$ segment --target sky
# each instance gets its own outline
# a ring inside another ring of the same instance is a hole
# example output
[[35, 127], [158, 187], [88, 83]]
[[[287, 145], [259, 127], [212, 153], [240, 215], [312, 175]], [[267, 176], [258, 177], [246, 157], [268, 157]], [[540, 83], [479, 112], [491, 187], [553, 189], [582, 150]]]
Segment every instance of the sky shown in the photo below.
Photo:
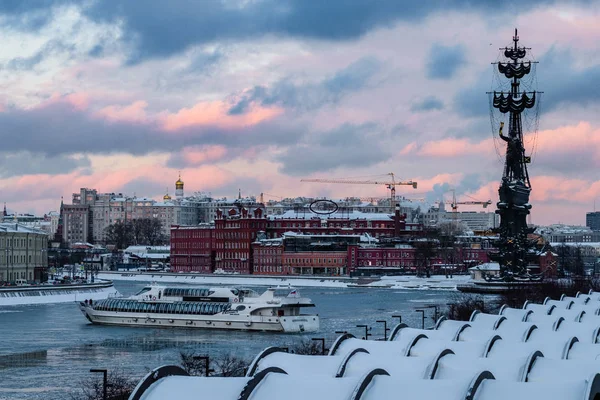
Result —
[[[324, 184], [299, 182], [303, 178], [382, 180], [392, 171], [398, 179], [418, 181], [418, 189], [400, 185], [398, 196], [450, 200], [455, 188], [458, 200], [497, 201], [505, 150], [496, 137], [498, 119], [490, 119], [487, 91], [500, 87], [491, 63], [500, 60], [499, 48], [511, 45], [515, 27], [519, 29], [520, 43], [530, 48], [536, 74], [526, 82], [542, 92], [538, 126], [533, 112], [527, 120], [526, 149], [530, 156], [532, 223], [585, 224], [585, 213], [593, 210], [600, 195], [600, 54], [600, 2], [592, 1], [507, 0], [503, 1], [297, 0], [105, 0], [3, 0], [0, 4], [0, 202], [6, 202], [9, 211], [43, 213], [58, 209], [62, 195], [69, 204], [71, 195], [82, 187], [160, 199], [168, 190], [171, 195], [180, 170], [187, 194], [200, 191], [228, 197], [265, 194], [265, 199], [302, 196], [385, 197], [390, 193], [383, 185]], [[462, 206], [458, 211], [482, 211], [481, 206]]]

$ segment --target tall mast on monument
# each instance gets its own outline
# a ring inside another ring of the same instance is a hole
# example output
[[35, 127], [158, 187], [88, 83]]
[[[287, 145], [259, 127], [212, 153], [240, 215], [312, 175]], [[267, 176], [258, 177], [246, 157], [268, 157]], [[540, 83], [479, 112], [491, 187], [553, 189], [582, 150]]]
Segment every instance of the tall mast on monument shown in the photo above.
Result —
[[532, 230], [527, 225], [526, 219], [530, 211], [529, 197], [531, 190], [531, 185], [527, 165], [531, 160], [525, 154], [525, 149], [523, 139], [523, 124], [522, 115], [526, 110], [535, 107], [537, 91], [522, 91], [520, 87], [522, 78], [531, 72], [532, 61], [522, 61], [526, 56], [529, 48], [520, 47], [517, 29], [515, 29], [512, 46], [500, 49], [508, 61], [495, 63], [500, 74], [510, 80], [510, 90], [489, 93], [493, 95], [491, 106], [503, 114], [508, 114], [508, 130], [504, 132], [504, 122], [500, 122], [498, 129], [499, 136], [506, 144], [506, 152], [502, 179], [499, 190], [499, 200], [496, 213], [500, 215], [499, 239], [497, 243], [498, 252], [489, 256], [500, 264], [501, 278], [506, 281], [528, 277], [528, 251], [532, 246], [527, 237]]

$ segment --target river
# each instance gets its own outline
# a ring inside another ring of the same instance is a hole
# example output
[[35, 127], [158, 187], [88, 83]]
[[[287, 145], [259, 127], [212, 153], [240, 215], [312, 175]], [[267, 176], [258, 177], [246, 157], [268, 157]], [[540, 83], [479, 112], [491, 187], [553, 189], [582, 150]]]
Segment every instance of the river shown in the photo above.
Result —
[[[69, 399], [69, 393], [77, 389], [82, 380], [89, 378], [91, 368], [105, 368], [122, 372], [140, 378], [149, 370], [165, 364], [179, 364], [180, 351], [206, 354], [213, 356], [230, 353], [250, 359], [267, 346], [290, 346], [314, 337], [324, 337], [328, 347], [338, 335], [336, 331], [345, 330], [359, 337], [364, 335], [364, 328], [356, 328], [361, 324], [371, 325], [372, 338], [383, 338], [383, 324], [374, 321], [385, 320], [391, 328], [399, 321], [392, 315], [402, 315], [404, 322], [415, 327], [421, 327], [421, 314], [414, 310], [429, 305], [444, 305], [455, 292], [377, 289], [353, 289], [305, 288], [300, 291], [303, 296], [310, 297], [317, 306], [314, 310], [321, 316], [321, 332], [305, 335], [289, 335], [272, 333], [117, 327], [90, 325], [74, 303], [7, 307], [0, 309], [0, 399]], [[127, 297], [145, 286], [144, 282], [115, 282], [115, 287]], [[425, 312], [428, 326], [433, 323], [433, 308]]]

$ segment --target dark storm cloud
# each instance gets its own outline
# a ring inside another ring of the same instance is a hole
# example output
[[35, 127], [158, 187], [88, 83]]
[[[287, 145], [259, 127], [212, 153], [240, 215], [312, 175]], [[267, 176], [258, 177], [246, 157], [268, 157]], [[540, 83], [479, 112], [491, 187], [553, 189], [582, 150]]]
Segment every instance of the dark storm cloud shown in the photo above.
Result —
[[282, 172], [291, 175], [301, 175], [320, 171], [325, 172], [339, 167], [356, 168], [366, 167], [386, 161], [392, 156], [391, 148], [386, 148], [380, 139], [384, 135], [376, 124], [368, 123], [360, 125], [345, 124], [334, 130], [313, 135], [313, 142], [305, 141], [289, 148], [278, 159], [282, 164]]
[[296, 129], [280, 124], [277, 119], [245, 128], [227, 130], [216, 127], [191, 127], [180, 129], [175, 132], [163, 132], [158, 126], [150, 124], [138, 124], [122, 122], [110, 122], [92, 117], [88, 114], [74, 109], [68, 104], [59, 102], [40, 108], [28, 110], [10, 110], [0, 113], [0, 142], [4, 151], [19, 151], [30, 150], [34, 147], [35, 151], [51, 156], [76, 153], [105, 154], [123, 152], [135, 155], [141, 155], [157, 151], [166, 152], [179, 150], [185, 146], [194, 145], [220, 144], [233, 147], [248, 147], [265, 143], [275, 145], [288, 144], [302, 137], [303, 129]]
[[316, 109], [326, 104], [336, 103], [344, 96], [350, 93], [358, 91], [366, 86], [369, 80], [380, 70], [381, 64], [375, 57], [364, 57], [320, 82], [300, 85], [295, 84], [288, 78], [275, 83], [272, 87], [256, 86], [242, 95], [229, 110], [229, 115], [244, 114], [252, 103], [258, 103], [264, 106], [271, 106], [275, 105], [287, 108], [294, 108], [306, 111]]
[[444, 109], [444, 103], [439, 99], [433, 96], [430, 96], [418, 102], [414, 103], [411, 107], [411, 111], [416, 112], [439, 110]]
[[14, 153], [0, 153], [0, 179], [33, 174], [49, 174], [51, 175], [68, 173], [79, 168], [91, 167], [90, 160], [86, 157], [76, 157], [59, 155], [53, 156], [49, 156], [23, 151]]
[[464, 47], [460, 45], [452, 46], [445, 46], [438, 44], [434, 44], [430, 50], [429, 59], [426, 66], [427, 77], [431, 79], [449, 79], [455, 76], [459, 69], [466, 61], [466, 51]]
[[[415, 21], [434, 13], [457, 10], [490, 12], [517, 11], [522, 12], [540, 5], [558, 3], [553, 0], [522, 1], [518, 0], [499, 1], [495, 0], [470, 1], [458, 0], [411, 1], [389, 0], [339, 0], [317, 1], [295, 0], [260, 0], [245, 2], [181, 0], [165, 1], [161, 0], [132, 1], [128, 0], [112, 0], [108, 1], [96, 1], [92, 7], [85, 10], [92, 19], [113, 22], [122, 19], [125, 30], [125, 40], [130, 42], [135, 50], [131, 55], [130, 62], [136, 62], [148, 58], [169, 56], [185, 49], [192, 45], [227, 40], [251, 39], [269, 34], [303, 38], [338, 41], [355, 39], [376, 28], [390, 26], [399, 21]], [[592, 0], [583, 0], [579, 3], [588, 3]]]
[[[542, 113], [553, 111], [562, 105], [588, 106], [600, 102], [600, 90], [593, 83], [600, 82], [600, 65], [595, 65], [584, 68], [579, 68], [574, 65], [572, 56], [570, 51], [560, 51], [552, 48], [539, 60], [539, 64], [535, 65], [532, 70], [537, 74], [538, 85], [537, 89], [544, 92], [538, 99]], [[455, 99], [456, 110], [462, 115], [468, 117], [481, 117], [488, 116], [490, 104], [487, 92], [498, 89], [491, 82], [497, 66], [493, 65], [491, 69], [487, 69], [476, 79], [475, 83], [464, 90], [459, 91]], [[535, 88], [528, 84], [536, 79], [531, 74], [521, 81], [525, 84], [520, 88], [528, 91]], [[504, 83], [510, 82], [502, 76], [500, 80]]]

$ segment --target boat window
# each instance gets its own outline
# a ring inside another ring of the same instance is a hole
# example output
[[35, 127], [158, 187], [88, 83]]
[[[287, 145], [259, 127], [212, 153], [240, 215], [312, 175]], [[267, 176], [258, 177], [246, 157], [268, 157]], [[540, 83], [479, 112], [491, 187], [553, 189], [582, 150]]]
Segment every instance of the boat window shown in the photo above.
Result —
[[236, 307], [237, 312], [238, 311], [242, 311], [246, 309], [246, 307], [244, 305], [240, 305]]

